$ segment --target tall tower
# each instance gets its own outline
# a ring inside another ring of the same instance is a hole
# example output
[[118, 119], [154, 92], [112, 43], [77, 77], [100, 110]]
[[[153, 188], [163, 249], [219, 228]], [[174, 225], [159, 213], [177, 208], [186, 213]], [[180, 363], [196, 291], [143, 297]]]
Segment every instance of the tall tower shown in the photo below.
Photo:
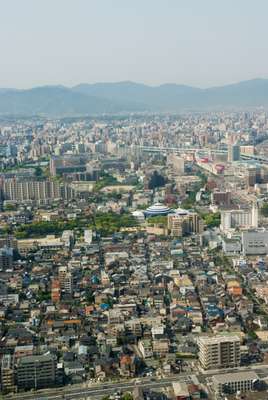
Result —
[[254, 228], [258, 228], [258, 206], [256, 202], [253, 202], [252, 209], [252, 225]]
[[229, 144], [228, 147], [228, 162], [240, 161], [240, 146], [237, 144]]

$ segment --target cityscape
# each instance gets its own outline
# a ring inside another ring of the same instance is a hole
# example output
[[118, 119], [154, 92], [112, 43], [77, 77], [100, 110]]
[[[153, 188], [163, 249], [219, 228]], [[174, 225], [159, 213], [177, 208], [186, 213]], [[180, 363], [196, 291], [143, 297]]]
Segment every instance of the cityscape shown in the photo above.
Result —
[[183, 115], [140, 115], [64, 120], [1, 118], [1, 186], [0, 242], [1, 388], [5, 399], [65, 398], [128, 399], [219, 398], [241, 391], [266, 393], [268, 338], [268, 161], [266, 157], [268, 141], [268, 115], [265, 111], [243, 112], [198, 113]]
[[268, 400], [268, 102], [267, 1], [229, 0], [222, 1], [140, 0], [56, 0], [10, 0], [1, 4], [0, 119], [0, 400]]

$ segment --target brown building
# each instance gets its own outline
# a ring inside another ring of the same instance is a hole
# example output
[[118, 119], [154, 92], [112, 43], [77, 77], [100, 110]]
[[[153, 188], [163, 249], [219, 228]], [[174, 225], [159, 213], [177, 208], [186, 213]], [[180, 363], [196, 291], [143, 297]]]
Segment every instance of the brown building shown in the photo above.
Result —
[[52, 280], [51, 289], [51, 299], [53, 303], [56, 303], [60, 301], [60, 292], [61, 294], [60, 287], [60, 283], [58, 279], [54, 279]]
[[231, 192], [227, 191], [222, 191], [216, 190], [218, 191], [214, 191], [211, 195], [211, 200], [214, 205], [227, 207], [230, 206], [231, 202]]

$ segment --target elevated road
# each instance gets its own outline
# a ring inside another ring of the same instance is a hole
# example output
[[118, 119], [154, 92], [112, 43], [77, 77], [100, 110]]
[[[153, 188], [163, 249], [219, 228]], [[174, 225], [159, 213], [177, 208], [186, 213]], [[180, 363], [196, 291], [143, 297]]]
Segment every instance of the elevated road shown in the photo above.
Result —
[[[180, 154], [181, 153], [189, 153], [194, 154], [197, 152], [206, 152], [214, 154], [227, 154], [228, 150], [220, 149], [201, 148], [191, 147], [168, 147], [146, 146], [130, 146], [130, 148], [147, 152], [172, 152]], [[268, 164], [268, 158], [263, 156], [253, 155], [241, 154], [241, 159], [248, 160], [253, 160], [259, 162], [259, 163]]]

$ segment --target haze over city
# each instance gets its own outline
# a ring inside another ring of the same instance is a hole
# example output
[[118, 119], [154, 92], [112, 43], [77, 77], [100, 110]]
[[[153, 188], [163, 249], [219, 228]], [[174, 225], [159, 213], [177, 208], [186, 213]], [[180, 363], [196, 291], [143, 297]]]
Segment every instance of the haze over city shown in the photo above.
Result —
[[37, 1], [33, 0], [1, 0], [1, 22], [0, 29], [1, 51], [1, 62], [0, 87], [29, 88], [34, 86], [53, 85], [64, 85], [71, 86], [81, 83], [110, 82], [130, 80], [151, 85], [174, 83], [203, 87], [227, 84], [244, 80], [268, 77], [268, 62], [267, 47], [268, 27], [267, 23], [268, 3], [264, 0], [259, 0], [255, 3], [250, 0], [201, 1], [189, 0], [137, 0], [133, 1], [119, 0], [114, 1], [106, 0], [56, 0]]

